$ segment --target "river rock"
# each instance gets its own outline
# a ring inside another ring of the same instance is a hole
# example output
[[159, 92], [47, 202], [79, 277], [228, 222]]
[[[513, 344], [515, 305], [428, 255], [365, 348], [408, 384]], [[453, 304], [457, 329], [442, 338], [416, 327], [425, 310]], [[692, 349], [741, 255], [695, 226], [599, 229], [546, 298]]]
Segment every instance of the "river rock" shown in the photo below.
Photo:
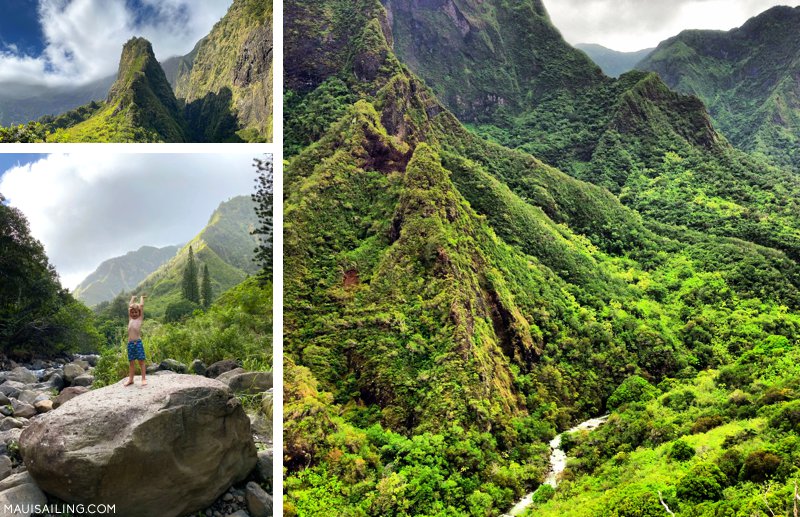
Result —
[[7, 416], [13, 416], [13, 409], [10, 404], [10, 401], [9, 404], [4, 406], [0, 407], [0, 415]]
[[239, 510], [227, 516], [228, 517], [251, 517], [249, 513], [248, 513], [244, 510]]
[[248, 372], [240, 368], [236, 369], [222, 374], [217, 379], [228, 384], [232, 391], [236, 393], [257, 394], [271, 389], [273, 384], [272, 372]]
[[194, 374], [198, 375], [205, 376], [207, 368], [204, 362], [198, 359], [194, 359], [190, 365], [190, 369]]
[[4, 406], [10, 404], [10, 401], [6, 395], [2, 393], [0, 393], [0, 406]]
[[0, 431], [7, 431], [13, 429], [20, 429], [23, 427], [23, 423], [20, 419], [12, 417], [5, 417], [0, 423]]
[[33, 404], [36, 399], [41, 393], [36, 391], [30, 390], [24, 390], [20, 392], [17, 398], [18, 400], [27, 404]]
[[7, 447], [14, 442], [18, 442], [22, 429], [20, 428], [13, 428], [6, 431], [0, 431], [0, 443], [4, 444]]
[[80, 395], [82, 395], [91, 390], [85, 387], [76, 386], [78, 387], [70, 387], [66, 388], [54, 399], [53, 404], [53, 408], [57, 408], [65, 403], [70, 400]]
[[11, 475], [12, 469], [12, 464], [11, 460], [8, 456], [4, 455], [0, 455], [0, 480], [4, 479]]
[[77, 377], [72, 381], [72, 385], [78, 387], [89, 387], [93, 384], [94, 380], [93, 376], [89, 374], [84, 374]]
[[188, 372], [188, 367], [184, 364], [176, 360], [172, 359], [165, 359], [159, 365], [161, 370], [167, 370], [175, 372], [184, 374]]
[[214, 363], [207, 368], [206, 375], [207, 377], [216, 378], [222, 374], [240, 367], [239, 363], [233, 360], [223, 360]]
[[158, 515], [166, 517], [190, 514], [211, 505], [231, 484], [244, 480], [258, 461], [247, 417], [238, 400], [223, 383], [202, 377], [176, 374], [150, 378], [148, 386], [123, 387], [121, 382], [86, 393], [35, 419], [19, 438], [20, 452], [30, 473], [42, 489], [67, 502], [116, 504], [116, 514], [135, 517]]
[[38, 413], [47, 413], [53, 409], [53, 401], [48, 399], [43, 400], [35, 401], [34, 406]]
[[83, 359], [76, 359], [70, 364], [74, 364], [80, 367], [85, 371], [90, 367], [89, 362]]
[[273, 451], [269, 449], [267, 450], [262, 450], [257, 453], [257, 462], [256, 473], [261, 481], [271, 483], [273, 479]]
[[[32, 479], [28, 472], [22, 472], [10, 476], [0, 481], [0, 508], [5, 508], [6, 505], [20, 506], [22, 510], [31, 509], [35, 506], [42, 506], [48, 503], [45, 495]], [[31, 512], [22, 513], [16, 512], [10, 512], [2, 514], [4, 515], [19, 517], [23, 516], [27, 517], [34, 514]]]
[[27, 389], [27, 385], [16, 381], [8, 380], [0, 385], [0, 392], [10, 398], [15, 398], [19, 395], [21, 391]]
[[63, 369], [63, 374], [64, 380], [67, 385], [72, 385], [74, 379], [84, 374], [85, 370], [81, 366], [74, 363], [70, 363], [65, 365]]
[[11, 402], [15, 417], [29, 418], [37, 414], [35, 408], [30, 404], [20, 401], [11, 399], [13, 400]]
[[248, 511], [252, 517], [270, 517], [272, 514], [272, 497], [260, 486], [256, 483], [251, 481], [246, 484], [246, 495], [245, 497]]
[[25, 384], [30, 384], [35, 383], [39, 380], [31, 371], [26, 368], [22, 367], [17, 367], [10, 371], [6, 376], [6, 380], [14, 381], [19, 382]]

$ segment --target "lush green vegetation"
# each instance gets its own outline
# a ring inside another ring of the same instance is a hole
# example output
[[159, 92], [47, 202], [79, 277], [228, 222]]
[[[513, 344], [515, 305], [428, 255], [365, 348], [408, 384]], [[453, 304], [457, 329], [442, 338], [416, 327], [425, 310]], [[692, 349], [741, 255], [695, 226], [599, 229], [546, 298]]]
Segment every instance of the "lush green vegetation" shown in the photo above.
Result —
[[41, 243], [31, 236], [27, 220], [19, 210], [4, 204], [5, 200], [0, 194], [0, 353], [19, 359], [29, 359], [35, 356], [55, 355], [62, 352], [93, 351], [101, 344], [101, 338], [94, 326], [91, 312], [62, 288], [55, 270], [49, 263]]
[[800, 113], [797, 108], [800, 92], [797, 88], [796, 73], [800, 56], [800, 38], [796, 29], [800, 19], [800, 9], [783, 6], [777, 6], [749, 20], [741, 27], [728, 32], [708, 31], [686, 31], [661, 43], [654, 52], [639, 64], [638, 68], [657, 72], [667, 84], [681, 92], [698, 96], [706, 104], [715, 123], [734, 145], [768, 160], [774, 164], [800, 172]]
[[34, 122], [30, 122], [26, 124], [4, 127], [0, 126], [0, 143], [35, 143], [44, 142], [48, 134], [47, 128], [40, 123]]
[[[537, 489], [536, 505], [580, 512], [580, 494], [539, 488], [547, 469], [548, 440], [577, 421], [614, 409], [616, 413], [602, 431], [618, 441], [628, 430], [616, 418], [630, 409], [664, 402], [679, 420], [701, 396], [690, 389], [752, 351], [779, 341], [792, 349], [800, 332], [796, 179], [733, 150], [710, 124], [699, 101], [672, 93], [654, 74], [631, 73], [614, 82], [601, 76], [584, 56], [553, 57], [567, 45], [553, 32], [539, 2], [459, 2], [459, 10], [488, 27], [485, 34], [469, 39], [446, 37], [453, 28], [443, 12], [420, 8], [414, 15], [420, 33], [404, 29], [404, 2], [386, 2], [393, 11], [395, 46], [408, 65], [446, 80], [430, 90], [401, 64], [387, 41], [388, 23], [381, 2], [330, 0], [312, 5], [286, 2], [287, 140], [292, 157], [286, 168], [284, 216], [285, 436], [287, 515], [500, 515], [524, 492]], [[695, 432], [658, 431], [658, 469], [678, 462], [687, 479], [663, 487], [664, 501], [686, 512], [728, 491], [727, 466], [706, 465], [694, 434], [719, 432], [727, 421], [710, 411], [679, 422]], [[445, 47], [461, 40], [515, 57], [515, 49], [543, 49], [514, 71], [538, 98], [505, 98], [507, 109], [487, 110], [475, 93], [491, 83], [493, 64], [472, 57], [476, 48], [451, 49], [422, 63], [409, 48], [423, 33], [425, 42], [444, 40]], [[663, 516], [656, 485], [634, 486], [640, 463], [632, 463], [629, 478], [617, 478], [600, 488], [619, 487], [601, 506], [613, 515], [636, 515], [652, 499]], [[746, 450], [744, 482], [750, 483], [776, 465], [777, 452]], [[506, 32], [513, 20], [536, 25], [513, 28], [516, 47], [492, 39], [495, 23]], [[448, 107], [475, 119], [472, 133], [438, 102], [437, 95], [461, 99]], [[607, 457], [599, 456], [591, 468], [570, 470], [577, 483]]]

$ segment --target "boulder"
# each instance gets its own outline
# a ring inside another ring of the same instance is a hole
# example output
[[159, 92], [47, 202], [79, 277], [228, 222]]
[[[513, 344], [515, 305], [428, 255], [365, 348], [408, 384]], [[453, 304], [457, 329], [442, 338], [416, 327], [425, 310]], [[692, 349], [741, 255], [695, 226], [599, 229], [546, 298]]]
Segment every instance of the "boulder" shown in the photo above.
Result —
[[15, 417], [29, 418], [37, 414], [35, 408], [30, 404], [21, 401], [15, 400], [11, 401]]
[[16, 442], [18, 442], [22, 429], [20, 428], [13, 428], [6, 431], [0, 431], [0, 443], [5, 444], [6, 448], [7, 447]]
[[63, 369], [63, 376], [64, 380], [67, 385], [71, 385], [74, 379], [84, 374], [85, 370], [81, 366], [74, 363], [70, 363], [65, 365]]
[[94, 380], [93, 376], [89, 374], [84, 374], [75, 378], [72, 382], [72, 386], [79, 387], [89, 387], [93, 384]]
[[10, 404], [10, 401], [6, 395], [2, 393], [0, 393], [0, 406], [4, 406]]
[[150, 378], [147, 386], [124, 387], [121, 382], [86, 393], [37, 418], [23, 431], [19, 441], [20, 451], [29, 472], [43, 490], [67, 502], [116, 504], [116, 514], [133, 517], [158, 515], [166, 517], [190, 514], [208, 507], [232, 484], [244, 480], [256, 464], [257, 457], [245, 411], [224, 383], [198, 376], [175, 374]]
[[0, 480], [7, 478], [12, 472], [12, 464], [11, 460], [8, 456], [4, 455], [0, 455]]
[[70, 400], [80, 395], [82, 395], [91, 390], [85, 387], [68, 387], [63, 390], [53, 401], [53, 408], [57, 408], [65, 403]]
[[256, 483], [251, 481], [246, 484], [246, 502], [248, 511], [252, 517], [268, 517], [272, 516], [272, 497]]
[[59, 391], [63, 389], [66, 385], [62, 373], [56, 372], [51, 376], [50, 376], [46, 383], [51, 389], [55, 389]]
[[20, 392], [17, 398], [18, 400], [27, 404], [33, 404], [36, 399], [41, 393], [41, 392], [30, 390], [24, 390]]
[[25, 384], [29, 384], [36, 383], [38, 379], [35, 374], [26, 368], [22, 367], [17, 367], [7, 373], [6, 378], [7, 381], [14, 381], [19, 382]]
[[228, 517], [251, 517], [249, 513], [248, 513], [244, 510], [239, 510], [227, 516]]
[[146, 374], [150, 375], [155, 373], [161, 370], [161, 369], [160, 365], [154, 364], [148, 364], [146, 367]]
[[258, 451], [257, 456], [257, 462], [256, 473], [260, 481], [272, 483], [273, 479], [273, 451], [270, 449]]
[[0, 482], [0, 508], [4, 508], [8, 505], [19, 506], [23, 512], [11, 512], [2, 514], [4, 515], [19, 517], [23, 516], [27, 517], [33, 515], [32, 509], [36, 506], [43, 506], [47, 504], [47, 499], [45, 495], [32, 479], [28, 472], [23, 472], [9, 476]]
[[194, 359], [190, 365], [190, 369], [194, 374], [198, 375], [205, 376], [207, 368], [204, 362], [198, 359]]
[[37, 401], [34, 403], [34, 407], [38, 413], [47, 413], [53, 409], [53, 401], [48, 399]]
[[249, 372], [239, 368], [220, 375], [217, 379], [228, 384], [232, 391], [238, 393], [255, 394], [265, 392], [273, 387], [272, 372]]
[[188, 367], [184, 364], [176, 360], [172, 359], [165, 359], [159, 365], [161, 370], [167, 370], [175, 372], [184, 374], [188, 372]]
[[70, 364], [73, 364], [77, 365], [83, 369], [85, 372], [90, 366], [89, 362], [83, 359], [76, 359]]
[[222, 374], [229, 371], [240, 367], [239, 362], [232, 360], [223, 360], [214, 363], [207, 368], [206, 373], [206, 377], [216, 378]]
[[14, 398], [18, 397], [21, 391], [25, 390], [28, 386], [25, 384], [16, 381], [8, 380], [0, 385], [0, 392], [10, 398]]
[[14, 411], [10, 404], [0, 407], [0, 415], [7, 416], [13, 416]]
[[23, 423], [20, 419], [12, 417], [4, 417], [0, 423], [0, 431], [7, 431], [13, 429], [20, 429], [23, 427]]

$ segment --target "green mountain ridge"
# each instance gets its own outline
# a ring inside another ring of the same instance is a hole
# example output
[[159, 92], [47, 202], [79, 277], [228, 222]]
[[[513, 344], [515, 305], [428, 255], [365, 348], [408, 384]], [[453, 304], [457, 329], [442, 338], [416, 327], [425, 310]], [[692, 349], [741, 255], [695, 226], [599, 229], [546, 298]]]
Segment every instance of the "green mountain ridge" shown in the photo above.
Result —
[[588, 43], [581, 43], [574, 46], [583, 51], [602, 69], [604, 73], [610, 77], [616, 78], [625, 73], [634, 69], [638, 63], [647, 57], [655, 48], [649, 48], [636, 51], [625, 52], [613, 50], [598, 44]]
[[[773, 333], [792, 337], [800, 301], [798, 266], [773, 228], [756, 226], [754, 232], [773, 248], [729, 237], [738, 228], [680, 224], [698, 215], [691, 204], [673, 212], [678, 221], [661, 222], [623, 205], [614, 193], [571, 176], [521, 150], [510, 150], [467, 130], [436, 96], [454, 99], [453, 112], [476, 118], [495, 116], [498, 103], [483, 97], [492, 77], [476, 72], [497, 66], [480, 58], [459, 70], [458, 60], [497, 42], [476, 32], [476, 27], [541, 43], [545, 50], [564, 46], [539, 2], [384, 2], [375, 0], [308, 2], [294, 0], [285, 4], [287, 166], [285, 170], [284, 240], [285, 374], [285, 515], [500, 515], [519, 496], [543, 482], [551, 437], [580, 419], [606, 411], [606, 401], [624, 379], [636, 373], [653, 382], [729, 362], [734, 355]], [[655, 74], [631, 73], [617, 81], [605, 78], [583, 53], [573, 49], [550, 64], [545, 53], [533, 53], [541, 74], [521, 66], [516, 73], [564, 104], [559, 110], [606, 117], [589, 123], [614, 129], [583, 137], [605, 139], [603, 148], [620, 152], [638, 168], [641, 162], [674, 166], [673, 141], [713, 179], [717, 160], [742, 160], [714, 130], [699, 100], [672, 93]], [[434, 51], [441, 35], [442, 53], [432, 57], [446, 81], [430, 89], [401, 62], [412, 41], [428, 42], [415, 52]], [[421, 37], [403, 34], [409, 8]], [[508, 98], [504, 105], [526, 117], [524, 100]], [[497, 56], [514, 56], [528, 50], [493, 47]], [[495, 20], [535, 23], [535, 27], [495, 26]], [[516, 89], [506, 74], [496, 80], [513, 95]], [[580, 154], [573, 139], [563, 152]], [[559, 66], [580, 65], [559, 76]], [[469, 51], [452, 47], [466, 39]], [[471, 72], [485, 82], [464, 80]]]
[[208, 266], [212, 282], [214, 298], [243, 281], [249, 276], [258, 272], [258, 267], [253, 260], [257, 239], [249, 233], [255, 226], [257, 221], [252, 200], [246, 196], [238, 196], [220, 204], [211, 216], [206, 227], [185, 245], [180, 248], [172, 257], [148, 275], [131, 292], [148, 295], [148, 312], [155, 317], [162, 317], [168, 305], [181, 299], [181, 281], [188, 254], [188, 248], [192, 247], [195, 261], [200, 271], [204, 265]]
[[168, 246], [160, 248], [149, 246], [143, 246], [137, 250], [129, 252], [123, 256], [108, 259], [102, 263], [76, 287], [73, 294], [79, 300], [91, 307], [105, 301], [110, 301], [120, 293], [132, 290], [146, 277], [164, 263], [175, 255], [180, 248], [179, 246]]
[[727, 32], [694, 30], [686, 31], [661, 43], [654, 52], [637, 65], [639, 69], [657, 72], [669, 86], [681, 92], [696, 95], [706, 103], [715, 123], [734, 145], [746, 151], [765, 157], [775, 164], [800, 172], [800, 54], [800, 39], [797, 28], [800, 23], [800, 7], [776, 6], [749, 20], [739, 28]]
[[65, 142], [91, 142], [96, 141], [115, 142], [153, 142], [164, 141], [181, 142], [186, 141], [186, 127], [179, 104], [173, 93], [161, 66], [155, 57], [151, 44], [143, 38], [133, 38], [126, 43], [123, 49], [116, 81], [112, 86], [105, 102], [96, 106], [85, 119], [73, 124], [73, 112], [55, 118], [51, 126], [58, 129], [48, 137], [48, 141]]

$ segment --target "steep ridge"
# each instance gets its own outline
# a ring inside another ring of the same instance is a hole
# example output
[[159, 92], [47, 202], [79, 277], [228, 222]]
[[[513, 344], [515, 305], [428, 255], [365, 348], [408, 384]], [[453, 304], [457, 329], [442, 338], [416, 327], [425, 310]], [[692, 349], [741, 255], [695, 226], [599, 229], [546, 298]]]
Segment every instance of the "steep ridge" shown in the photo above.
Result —
[[272, 137], [272, 2], [268, 0], [234, 0], [228, 12], [214, 27], [209, 35], [199, 43], [191, 66], [179, 71], [175, 84], [176, 96], [186, 102], [186, 114], [190, 127], [198, 134], [192, 135], [195, 141], [270, 141]]
[[[740, 345], [738, 338], [710, 327], [707, 310], [721, 323], [743, 316], [759, 336], [774, 327], [732, 308], [762, 293], [764, 315], [782, 320], [780, 304], [798, 307], [799, 268], [784, 253], [749, 243], [645, 221], [606, 190], [571, 177], [525, 153], [487, 142], [464, 128], [425, 84], [400, 63], [393, 51], [392, 13], [375, 0], [307, 2], [296, 0], [285, 3], [287, 138], [292, 158], [286, 167], [284, 216], [285, 425], [287, 515], [498, 513], [528, 488], [544, 481], [549, 438], [581, 417], [602, 412], [607, 398], [623, 378], [635, 372], [654, 380], [722, 360], [719, 350]], [[671, 103], [694, 102], [652, 85], [656, 75], [629, 76], [631, 96], [650, 96], [666, 113]], [[688, 141], [713, 144], [716, 136], [706, 118], [673, 121], [674, 131]], [[623, 134], [635, 129], [622, 117], [616, 125]], [[715, 334], [715, 348], [698, 334]]]
[[57, 131], [48, 137], [48, 141], [90, 142], [94, 141], [117, 142], [157, 142], [161, 141], [178, 142], [186, 141], [186, 125], [183, 119], [181, 108], [160, 65], [155, 57], [151, 44], [143, 38], [133, 38], [126, 43], [123, 49], [116, 81], [112, 86], [104, 103], [90, 106], [88, 110], [71, 112], [56, 118], [49, 126]]
[[[531, 0], [510, 6], [505, 2], [408, 2], [404, 0], [386, 0], [387, 11], [404, 14], [393, 18], [392, 33], [399, 58], [429, 82], [435, 92], [446, 91], [441, 101], [471, 123], [476, 133], [510, 147], [526, 151], [576, 177], [598, 184], [621, 196], [623, 202], [651, 220], [742, 239], [785, 251], [796, 259], [800, 258], [800, 221], [797, 203], [800, 189], [797, 177], [735, 150], [722, 135], [716, 132], [701, 100], [673, 93], [654, 73], [630, 72], [615, 80], [604, 77], [582, 52], [568, 45], [552, 25], [539, 2]], [[508, 70], [545, 70], [525, 89], [505, 95], [479, 116], [461, 107], [485, 101], [484, 91], [507, 91], [505, 74], [477, 74], [485, 65], [486, 57], [472, 50], [478, 41], [490, 41], [500, 22], [507, 37], [493, 47], [493, 56], [506, 56]], [[461, 76], [475, 73], [484, 79], [482, 92], [475, 89]], [[471, 20], [468, 31], [457, 31], [463, 24], [449, 15], [455, 7], [464, 19]], [[426, 48], [425, 60], [418, 59], [412, 48]], [[513, 34], [530, 35], [524, 40], [513, 40]], [[438, 73], [446, 60], [449, 73]], [[534, 14], [521, 17], [520, 10]], [[410, 16], [414, 23], [402, 21]]]
[[727, 32], [694, 30], [686, 31], [661, 43], [653, 53], [637, 65], [638, 69], [657, 72], [669, 86], [681, 92], [698, 96], [705, 102], [716, 125], [739, 148], [764, 157], [778, 165], [800, 172], [800, 36], [797, 29], [800, 24], [800, 7], [776, 6], [749, 20], [741, 27]]
[[170, 259], [146, 277], [133, 291], [137, 293], [145, 293], [150, 296], [148, 310], [157, 316], [163, 315], [168, 304], [181, 299], [181, 280], [187, 260], [189, 247], [191, 246], [198, 269], [202, 271], [203, 266], [208, 266], [211, 278], [214, 297], [242, 282], [249, 275], [257, 273], [258, 267], [253, 260], [257, 239], [250, 234], [257, 222], [252, 200], [246, 196], [238, 196], [221, 204], [212, 214], [206, 227], [184, 246]]
[[655, 48], [650, 48], [628, 52], [617, 51], [597, 44], [587, 43], [581, 43], [574, 46], [583, 51], [602, 69], [604, 73], [610, 77], [616, 78], [625, 73], [634, 69], [638, 63], [648, 56]]
[[74, 296], [89, 306], [92, 306], [104, 301], [110, 301], [121, 292], [133, 289], [146, 277], [173, 256], [179, 250], [179, 246], [168, 246], [161, 248], [157, 248], [150, 246], [143, 246], [137, 250], [129, 252], [123, 256], [108, 259], [99, 265], [96, 270], [84, 279], [74, 290]]

